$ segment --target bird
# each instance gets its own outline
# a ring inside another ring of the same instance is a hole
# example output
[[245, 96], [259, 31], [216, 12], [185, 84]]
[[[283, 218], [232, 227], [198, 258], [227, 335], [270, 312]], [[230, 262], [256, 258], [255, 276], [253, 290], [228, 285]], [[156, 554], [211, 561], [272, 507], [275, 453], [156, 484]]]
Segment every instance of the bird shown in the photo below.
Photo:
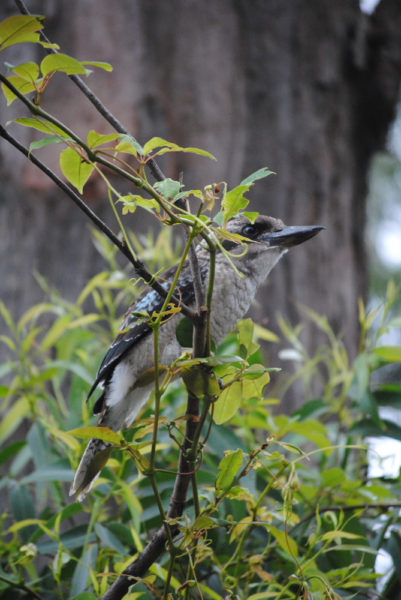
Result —
[[[308, 240], [325, 228], [319, 225], [305, 226], [287, 226], [278, 218], [260, 215], [252, 222], [246, 215], [232, 218], [226, 225], [226, 231], [230, 234], [239, 234], [241, 238], [229, 236], [223, 239], [222, 246], [230, 255], [236, 268], [229, 264], [226, 253], [221, 250], [216, 254], [215, 273], [210, 318], [210, 334], [216, 346], [231, 332], [248, 311], [258, 289], [287, 250]], [[124, 316], [120, 330], [103, 359], [94, 382], [88, 394], [88, 399], [99, 385], [103, 386], [102, 394], [94, 404], [93, 413], [99, 415], [98, 425], [117, 431], [129, 428], [150, 396], [154, 383], [141, 380], [141, 376], [154, 368], [154, 347], [152, 329], [139, 313], [157, 314], [162, 308], [164, 299], [155, 289], [145, 290], [129, 308]], [[84, 499], [109, 457], [113, 445], [99, 439], [91, 439], [88, 443], [77, 469], [70, 490], [70, 495], [76, 495], [79, 501]], [[159, 364], [170, 366], [181, 354], [183, 349], [176, 335], [177, 324], [185, 317], [181, 311], [162, 322], [159, 333]], [[195, 294], [190, 263], [186, 260], [177, 281], [176, 293], [189, 308], [195, 307]], [[201, 279], [204, 286], [208, 280], [210, 257], [208, 248], [201, 243], [195, 249]], [[161, 285], [168, 291], [178, 267], [174, 266], [160, 275]]]

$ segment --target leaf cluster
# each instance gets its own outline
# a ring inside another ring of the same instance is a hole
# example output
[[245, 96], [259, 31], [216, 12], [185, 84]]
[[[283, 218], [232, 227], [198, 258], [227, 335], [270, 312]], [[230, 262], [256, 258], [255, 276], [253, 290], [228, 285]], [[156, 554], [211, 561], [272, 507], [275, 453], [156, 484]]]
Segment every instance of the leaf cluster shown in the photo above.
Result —
[[[400, 361], [400, 348], [380, 345], [380, 337], [391, 324], [384, 317], [396, 292], [390, 284], [387, 303], [382, 312], [366, 313], [360, 305], [363, 335], [359, 357], [352, 363], [323, 318], [309, 311], [309, 316], [328, 338], [314, 357], [308, 357], [299, 341], [300, 330], [282, 322], [283, 333], [294, 351], [302, 355], [296, 374], [307, 385], [326, 365], [322, 397], [307, 399], [290, 417], [273, 409], [279, 400], [266, 386], [270, 373], [262, 366], [260, 350], [252, 321], [244, 320], [212, 357], [195, 363], [220, 382], [213, 406], [214, 424], [195, 455], [198, 498], [190, 498], [188, 511], [177, 521], [179, 532], [172, 547], [132, 589], [130, 598], [161, 598], [166, 586], [176, 598], [219, 598], [227, 594], [242, 598], [338, 598], [345, 593], [364, 599], [365, 590], [376, 586], [375, 556], [384, 548], [397, 564], [399, 543], [399, 478], [372, 477], [369, 473], [367, 435], [400, 438], [398, 425], [380, 417], [382, 406], [400, 407], [401, 389], [397, 384], [373, 383], [372, 374]], [[138, 425], [123, 435], [95, 428], [84, 399], [119, 305], [127, 301], [126, 291], [130, 286], [126, 273], [113, 270], [100, 273], [88, 283], [73, 306], [47, 287], [48, 302], [32, 307], [16, 324], [3, 304], [0, 312], [10, 331], [2, 340], [10, 351], [10, 360], [3, 367], [1, 392], [6, 416], [2, 423], [0, 460], [6, 471], [1, 483], [9, 498], [9, 506], [3, 514], [0, 583], [1, 594], [11, 590], [15, 598], [73, 598], [87, 600], [101, 596], [134, 553], [141, 551], [150, 532], [159, 523], [160, 515], [147, 474], [155, 415], [149, 406]], [[156, 462], [157, 488], [163, 503], [169, 500], [183, 429], [184, 386], [176, 381], [165, 389], [160, 409]], [[115, 449], [86, 504], [67, 502], [67, 488], [82, 450], [81, 440], [93, 436], [113, 442]], [[26, 440], [8, 442], [21, 423], [28, 427]], [[184, 355], [172, 368], [186, 370], [192, 360]], [[399, 586], [396, 567], [390, 580], [394, 590]], [[40, 322], [52, 315], [53, 325], [43, 327]], [[96, 312], [83, 309], [90, 299]], [[103, 254], [115, 260], [107, 244]]]

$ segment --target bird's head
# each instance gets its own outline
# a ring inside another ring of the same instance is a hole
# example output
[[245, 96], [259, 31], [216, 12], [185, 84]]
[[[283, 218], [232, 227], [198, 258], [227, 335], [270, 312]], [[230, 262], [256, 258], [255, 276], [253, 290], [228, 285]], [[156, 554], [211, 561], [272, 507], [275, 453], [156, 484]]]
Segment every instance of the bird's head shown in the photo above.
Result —
[[[290, 247], [298, 245], [313, 237], [325, 227], [319, 226], [287, 226], [279, 219], [263, 215], [259, 215], [253, 223], [247, 217], [243, 216], [231, 219], [228, 223], [226, 229], [230, 233], [239, 234], [244, 238], [241, 243], [232, 239], [225, 239], [221, 245], [233, 254], [241, 255], [239, 269], [244, 270], [248, 266], [253, 265], [252, 271], [261, 262], [268, 271], [276, 264], [279, 259]], [[244, 253], [244, 243], [246, 247], [246, 253]]]

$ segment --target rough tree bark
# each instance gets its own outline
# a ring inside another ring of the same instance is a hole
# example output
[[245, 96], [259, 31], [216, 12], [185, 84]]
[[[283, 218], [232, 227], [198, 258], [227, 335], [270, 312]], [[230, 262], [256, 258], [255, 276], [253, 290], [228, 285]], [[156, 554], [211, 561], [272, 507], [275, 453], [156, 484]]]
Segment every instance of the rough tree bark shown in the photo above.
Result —
[[[219, 162], [178, 155], [169, 157], [162, 166], [175, 179], [182, 170], [187, 187], [196, 187], [223, 180], [234, 186], [243, 176], [266, 164], [279, 174], [253, 188], [252, 197], [259, 211], [281, 217], [289, 224], [323, 224], [328, 230], [312, 243], [294, 252], [272, 275], [255, 311], [258, 320], [273, 319], [277, 309], [294, 322], [298, 321], [297, 302], [326, 314], [336, 331], [342, 332], [350, 350], [355, 350], [357, 337], [356, 298], [366, 292], [366, 262], [364, 242], [366, 175], [371, 155], [382, 146], [396, 106], [401, 72], [401, 3], [397, 0], [383, 0], [372, 18], [360, 12], [358, 0], [253, 0], [221, 0], [212, 3], [199, 0], [118, 0], [59, 0], [53, 3], [37, 0], [26, 3], [32, 12], [47, 14], [46, 31], [51, 39], [59, 43], [64, 51], [82, 59], [103, 59], [115, 65], [113, 74], [95, 73], [88, 83], [141, 142], [157, 134], [185, 146], [196, 145], [212, 152]], [[37, 269], [71, 299], [101, 264], [89, 239], [87, 225], [80, 214], [37, 170], [3, 142], [0, 147], [1, 202], [0, 207], [1, 297], [16, 315], [42, 295], [32, 278], [32, 269]], [[105, 132], [110, 130], [73, 85], [52, 83], [46, 95], [46, 106], [80, 134], [91, 128]], [[93, 207], [104, 215], [102, 190], [94, 180], [86, 191]], [[11, 62], [29, 60], [38, 50], [26, 45], [4, 57]], [[0, 18], [17, 12], [11, 0], [1, 4]], [[55, 166], [54, 147], [40, 151]], [[12, 117], [2, 101], [0, 111], [3, 122]], [[312, 348], [316, 342], [315, 333], [307, 332], [307, 343]], [[14, 103], [11, 114], [22, 114]]]

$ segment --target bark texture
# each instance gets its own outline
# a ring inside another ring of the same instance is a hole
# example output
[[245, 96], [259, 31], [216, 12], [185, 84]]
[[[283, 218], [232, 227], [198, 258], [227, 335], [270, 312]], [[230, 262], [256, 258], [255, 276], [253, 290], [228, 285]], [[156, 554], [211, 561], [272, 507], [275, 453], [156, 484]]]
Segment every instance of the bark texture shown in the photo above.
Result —
[[[366, 261], [364, 243], [366, 175], [371, 155], [382, 146], [397, 103], [401, 69], [401, 3], [397, 0], [382, 0], [374, 16], [362, 15], [357, 0], [221, 0], [212, 3], [201, 0], [120, 0], [112, 3], [107, 0], [38, 0], [26, 3], [32, 12], [46, 14], [46, 32], [52, 41], [57, 41], [65, 52], [82, 59], [106, 60], [115, 66], [112, 74], [97, 72], [87, 82], [133, 134], [142, 142], [156, 134], [185, 146], [195, 145], [211, 151], [218, 159], [217, 164], [195, 156], [172, 155], [161, 165], [168, 175], [177, 178], [182, 170], [187, 187], [200, 187], [212, 182], [227, 181], [232, 188], [246, 175], [266, 164], [278, 174], [255, 186], [251, 195], [258, 210], [281, 218], [288, 224], [322, 224], [328, 228], [317, 239], [293, 251], [272, 274], [255, 310], [258, 320], [273, 319], [278, 310], [295, 323], [299, 318], [297, 304], [304, 304], [326, 315], [336, 331], [342, 332], [349, 349], [355, 349], [358, 333], [355, 299], [366, 292]], [[3, 259], [0, 263], [1, 297], [16, 315], [42, 297], [31, 275], [35, 268], [72, 300], [101, 263], [90, 240], [87, 224], [74, 206], [25, 159], [3, 143], [0, 147], [0, 251]], [[45, 106], [82, 135], [91, 128], [104, 132], [111, 130], [72, 84], [59, 75], [46, 92]], [[93, 209], [107, 215], [105, 193], [95, 180], [85, 191]], [[23, 44], [9, 52], [3, 59], [15, 63], [38, 58], [39, 49]], [[1, 100], [0, 111], [2, 123], [24, 112], [14, 103], [9, 111]], [[40, 152], [56, 170], [58, 149], [51, 145]], [[0, 18], [17, 12], [11, 0], [1, 3]], [[310, 348], [316, 345], [316, 334], [309, 330], [305, 337]], [[19, 138], [29, 142], [29, 132], [18, 131]]]

